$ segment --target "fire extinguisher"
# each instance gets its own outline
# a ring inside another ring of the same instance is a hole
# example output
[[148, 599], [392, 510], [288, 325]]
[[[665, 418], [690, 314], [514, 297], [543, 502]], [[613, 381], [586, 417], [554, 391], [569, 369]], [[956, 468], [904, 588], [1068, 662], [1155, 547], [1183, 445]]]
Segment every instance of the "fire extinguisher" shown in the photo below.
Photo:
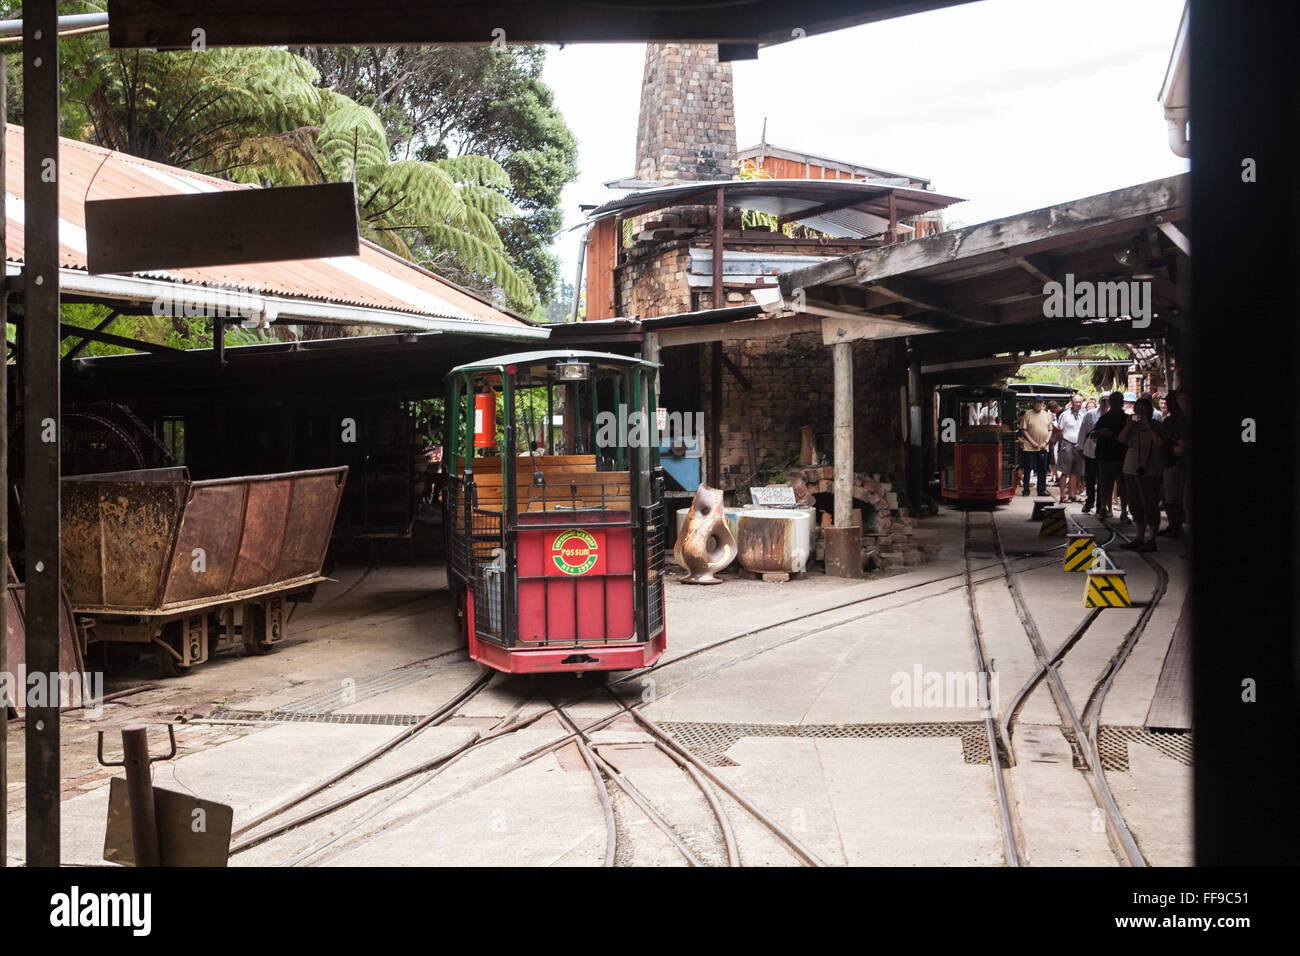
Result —
[[495, 425], [495, 396], [490, 392], [475, 394], [474, 442], [475, 448], [488, 448], [496, 446]]

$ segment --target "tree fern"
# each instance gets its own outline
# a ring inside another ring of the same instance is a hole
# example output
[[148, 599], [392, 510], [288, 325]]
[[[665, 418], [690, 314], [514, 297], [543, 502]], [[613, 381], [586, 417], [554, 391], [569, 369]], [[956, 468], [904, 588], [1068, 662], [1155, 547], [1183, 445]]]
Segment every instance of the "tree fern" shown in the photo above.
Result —
[[516, 215], [508, 197], [512, 181], [499, 163], [485, 156], [463, 155], [430, 161], [394, 160], [384, 125], [373, 110], [321, 85], [319, 72], [309, 61], [282, 48], [215, 48], [205, 51], [152, 52], [109, 49], [103, 35], [70, 40], [76, 55], [67, 61], [63, 78], [73, 129], [80, 137], [116, 150], [242, 182], [278, 186], [355, 180], [363, 235], [402, 256], [492, 285], [520, 309], [529, 311], [536, 300], [532, 282], [509, 260], [498, 225]]

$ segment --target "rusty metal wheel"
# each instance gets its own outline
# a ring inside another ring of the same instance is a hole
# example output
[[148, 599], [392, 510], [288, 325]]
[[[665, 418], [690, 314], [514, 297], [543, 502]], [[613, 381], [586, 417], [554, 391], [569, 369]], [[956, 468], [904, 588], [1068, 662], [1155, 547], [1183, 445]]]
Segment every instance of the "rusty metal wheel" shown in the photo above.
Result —
[[[191, 665], [182, 664], [177, 655], [181, 654], [182, 643], [184, 639], [183, 621], [173, 621], [164, 625], [161, 636], [155, 640], [155, 652], [159, 673], [163, 678], [182, 676], [190, 671]], [[166, 647], [158, 646], [157, 641], [165, 643]]]
[[264, 655], [274, 651], [275, 643], [267, 639], [267, 616], [264, 606], [259, 603], [246, 605], [243, 626], [244, 645], [247, 652], [253, 655]]

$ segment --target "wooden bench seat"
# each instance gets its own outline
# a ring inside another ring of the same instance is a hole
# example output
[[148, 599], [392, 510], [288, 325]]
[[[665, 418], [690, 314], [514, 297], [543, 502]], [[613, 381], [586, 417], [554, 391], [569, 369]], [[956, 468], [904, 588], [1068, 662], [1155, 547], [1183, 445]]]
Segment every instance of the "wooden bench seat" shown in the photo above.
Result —
[[[628, 510], [631, 499], [631, 476], [629, 472], [597, 472], [590, 470], [554, 469], [546, 473], [546, 486], [532, 484], [532, 472], [519, 476], [516, 487], [518, 499], [517, 510], [527, 511], [562, 510], [574, 507], [595, 508], [603, 507], [609, 510]], [[501, 474], [480, 476], [475, 473], [478, 507], [485, 510], [501, 511], [502, 491]]]

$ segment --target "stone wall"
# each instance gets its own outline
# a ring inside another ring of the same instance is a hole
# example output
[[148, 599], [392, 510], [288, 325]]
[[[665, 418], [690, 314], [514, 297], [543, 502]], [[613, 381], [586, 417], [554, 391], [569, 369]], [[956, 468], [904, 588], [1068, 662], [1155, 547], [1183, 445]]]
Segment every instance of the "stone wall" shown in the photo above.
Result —
[[[616, 273], [615, 310], [620, 316], [647, 318], [715, 308], [712, 290], [708, 285], [692, 288], [688, 282], [689, 248], [711, 249], [711, 236], [706, 239], [711, 211], [703, 207], [673, 207], [634, 221], [633, 240], [625, 260]], [[811, 245], [745, 241], [730, 237], [725, 243], [725, 250], [816, 257], [842, 257], [861, 251], [861, 244], [833, 243]], [[755, 304], [752, 291], [746, 287], [724, 283], [725, 299], [720, 306], [731, 307]], [[737, 231], [740, 224], [739, 210], [729, 208], [725, 222], [726, 230]], [[674, 230], [689, 230], [694, 234], [680, 239], [670, 238]], [[668, 239], [653, 238], [657, 234], [670, 234]]]

